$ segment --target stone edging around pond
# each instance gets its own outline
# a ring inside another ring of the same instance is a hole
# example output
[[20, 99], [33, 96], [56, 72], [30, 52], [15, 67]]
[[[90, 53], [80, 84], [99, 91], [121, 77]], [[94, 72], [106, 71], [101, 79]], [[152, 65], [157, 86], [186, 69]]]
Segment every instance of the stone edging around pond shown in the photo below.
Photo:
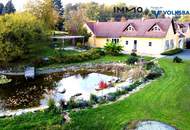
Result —
[[3, 112], [1, 112], [0, 115], [1, 118], [4, 117], [16, 116], [26, 113], [31, 112], [35, 112], [47, 109], [48, 108], [50, 107], [47, 106], [43, 106], [39, 107], [30, 108], [22, 109], [14, 110], [10, 110]]
[[[119, 101], [123, 100], [127, 98], [133, 94], [139, 91], [144, 88], [148, 85], [154, 81], [156, 80], [152, 80], [152, 81], [147, 82], [140, 85], [131, 91], [124, 95], [123, 95], [120, 97], [115, 101], [104, 104], [101, 104], [101, 107], [103, 105], [109, 105]], [[93, 108], [96, 108], [100, 106], [99, 104], [97, 104], [93, 106], [95, 107]]]
[[[108, 63], [87, 63], [79, 65], [66, 66], [61, 68], [37, 68], [36, 71], [38, 75], [44, 74], [48, 74], [67, 71], [69, 70], [70, 71], [74, 70], [72, 71], [82, 68], [86, 68], [86, 69], [90, 68], [94, 68], [98, 66], [106, 66], [108, 65], [119, 66], [117, 65], [122, 66], [126, 66], [126, 64], [117, 62], [112, 62]], [[24, 75], [24, 72], [14, 72], [3, 70], [1, 72], [0, 70], [0, 74], [5, 75], [20, 76]]]

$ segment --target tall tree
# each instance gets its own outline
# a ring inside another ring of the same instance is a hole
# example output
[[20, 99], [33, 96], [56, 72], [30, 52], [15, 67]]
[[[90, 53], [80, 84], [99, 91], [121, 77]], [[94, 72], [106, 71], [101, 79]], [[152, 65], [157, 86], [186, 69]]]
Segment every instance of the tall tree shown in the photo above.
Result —
[[86, 13], [86, 16], [91, 20], [99, 20], [100, 12], [100, 5], [98, 3], [94, 2], [89, 2], [91, 3], [86, 3], [84, 6], [84, 7], [86, 10], [85, 9]]
[[32, 14], [26, 13], [16, 13], [12, 14], [7, 14], [0, 16], [0, 62], [7, 62], [15, 60], [17, 60], [17, 58], [20, 58], [29, 51], [29, 47], [27, 47], [31, 44], [35, 44], [37, 40], [38, 41], [43, 40], [41, 39], [46, 38], [46, 28], [45, 28], [43, 23], [34, 16]]
[[12, 4], [12, 0], [9, 0], [6, 4], [4, 8], [4, 13], [9, 13], [7, 14], [14, 13], [16, 10], [13, 3]]
[[47, 26], [51, 29], [54, 29], [56, 24], [58, 20], [58, 14], [56, 10], [54, 9], [53, 2], [52, 0], [30, 0], [26, 5], [26, 11], [30, 12], [32, 14], [38, 18], [39, 19], [45, 22]]
[[0, 15], [4, 13], [3, 12], [4, 7], [3, 3], [0, 3]]
[[58, 12], [59, 16], [63, 16], [64, 12], [63, 6], [61, 0], [53, 0], [54, 8], [57, 12]]
[[75, 35], [79, 35], [78, 32], [79, 34], [79, 29], [80, 31], [84, 24], [85, 19], [86, 21], [87, 19], [85, 15], [83, 10], [81, 8], [80, 10], [72, 11], [70, 11], [67, 19], [65, 19], [65, 26], [66, 30], [70, 33], [69, 34]]
[[63, 6], [61, 2], [61, 0], [53, 0], [54, 9], [56, 10], [58, 15], [58, 19], [56, 24], [55, 27], [56, 29], [61, 31], [61, 29], [62, 31], [64, 27], [62, 26], [64, 26], [63, 22], [64, 24], [63, 14], [64, 16], [64, 11]]

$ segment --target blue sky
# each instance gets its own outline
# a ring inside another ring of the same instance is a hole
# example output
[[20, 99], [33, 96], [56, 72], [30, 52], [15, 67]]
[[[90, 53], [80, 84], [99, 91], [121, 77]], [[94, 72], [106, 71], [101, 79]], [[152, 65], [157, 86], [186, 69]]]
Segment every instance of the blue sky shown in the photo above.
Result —
[[[94, 1], [100, 3], [112, 4], [115, 3], [124, 2], [129, 5], [133, 5], [140, 6], [145, 8], [146, 7], [150, 8], [151, 7], [164, 7], [165, 9], [169, 9], [178, 10], [176, 9], [190, 10], [190, 1], [188, 0], [72, 0], [74, 1], [66, 0], [62, 0], [62, 1], [64, 5], [73, 2], [71, 3], [83, 2], [87, 2]], [[24, 4], [29, 0], [12, 0], [17, 10], [23, 10], [24, 6]], [[0, 2], [3, 2], [4, 4], [9, 0], [0, 0]]]

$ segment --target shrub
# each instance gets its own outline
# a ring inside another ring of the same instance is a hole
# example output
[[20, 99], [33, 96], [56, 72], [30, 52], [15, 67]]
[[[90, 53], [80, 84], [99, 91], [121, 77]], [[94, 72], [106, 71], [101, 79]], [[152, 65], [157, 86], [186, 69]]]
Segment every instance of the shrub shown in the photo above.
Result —
[[104, 47], [105, 52], [110, 55], [115, 56], [120, 54], [123, 49], [123, 46], [122, 46], [118, 44], [116, 44], [112, 42], [110, 42], [106, 43], [106, 45]]
[[131, 56], [127, 59], [126, 63], [129, 64], [135, 64], [133, 63], [138, 62], [138, 57], [132, 56]]
[[163, 52], [164, 53], [160, 53], [163, 55], [173, 55], [179, 53], [183, 51], [184, 50], [180, 48], [176, 48], [176, 49], [171, 50]]
[[41, 58], [38, 58], [34, 60], [32, 64], [36, 67], [41, 67], [48, 64], [49, 62], [50, 61], [46, 61]]
[[132, 90], [136, 88], [137, 87], [143, 83], [139, 81], [136, 81], [136, 82], [130, 85], [129, 88], [133, 89]]
[[62, 101], [61, 99], [59, 103], [61, 108], [63, 110], [67, 109], [68, 106], [66, 101], [62, 99]]
[[100, 98], [99, 96], [97, 102], [101, 104], [103, 104], [107, 102], [105, 97], [104, 96], [100, 96]]
[[71, 97], [69, 101], [67, 102], [68, 108], [69, 109], [77, 108], [78, 106], [77, 102], [75, 102], [74, 98]]
[[148, 71], [149, 70], [153, 67], [155, 66], [154, 62], [148, 62], [145, 67]]
[[106, 97], [108, 101], [115, 101], [117, 98], [116, 94], [114, 93], [109, 93]]
[[85, 108], [90, 106], [90, 103], [88, 101], [84, 100], [78, 100], [77, 105], [78, 103], [77, 107], [80, 108]]
[[93, 60], [97, 59], [101, 57], [102, 51], [98, 49], [92, 49], [88, 50], [89, 51], [78, 53], [80, 54], [66, 55], [60, 54], [61, 52], [59, 53], [58, 51], [57, 54], [55, 57], [49, 57], [49, 59], [48, 63], [43, 63], [41, 60], [39, 64], [48, 65], [46, 64], [55, 63], [63, 63], [67, 64], [72, 63], [76, 63], [89, 60]]
[[133, 52], [129, 55], [137, 57], [137, 54], [134, 52]]
[[96, 104], [98, 101], [98, 97], [96, 95], [92, 94], [90, 96], [90, 103], [92, 104]]
[[152, 68], [151, 69], [150, 73], [144, 78], [152, 80], [161, 76], [163, 72], [163, 70], [157, 66], [155, 66]]
[[77, 41], [76, 47], [79, 48], [83, 48], [83, 47], [82, 43], [78, 42]]
[[59, 111], [55, 104], [55, 103], [54, 99], [50, 98], [48, 101], [48, 107], [49, 105], [48, 111], [52, 111], [54, 113], [59, 113]]
[[97, 53], [101, 55], [101, 56], [105, 56], [105, 52], [103, 48], [96, 48]]
[[54, 107], [55, 107], [55, 103], [54, 99], [50, 98], [48, 101], [48, 104], [49, 108]]
[[118, 97], [127, 93], [129, 92], [125, 90], [117, 90], [115, 93], [117, 97]]
[[173, 62], [176, 63], [182, 63], [182, 59], [176, 56], [175, 58], [174, 56]]

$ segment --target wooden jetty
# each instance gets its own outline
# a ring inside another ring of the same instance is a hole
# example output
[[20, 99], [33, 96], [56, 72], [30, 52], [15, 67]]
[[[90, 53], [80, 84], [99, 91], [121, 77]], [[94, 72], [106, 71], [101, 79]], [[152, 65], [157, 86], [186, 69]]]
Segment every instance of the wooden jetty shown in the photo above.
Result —
[[35, 67], [26, 67], [24, 74], [26, 79], [28, 80], [29, 79], [34, 79], [35, 77]]

